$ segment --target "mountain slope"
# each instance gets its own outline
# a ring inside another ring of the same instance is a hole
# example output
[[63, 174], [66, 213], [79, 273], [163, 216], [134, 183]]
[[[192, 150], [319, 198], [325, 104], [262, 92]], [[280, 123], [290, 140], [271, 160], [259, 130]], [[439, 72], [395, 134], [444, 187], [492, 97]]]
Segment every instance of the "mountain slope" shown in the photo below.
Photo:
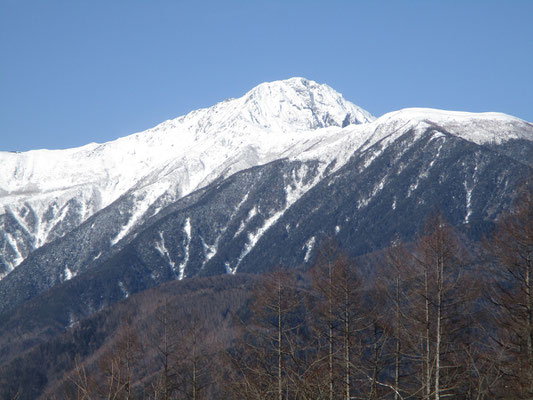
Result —
[[[211, 276], [209, 286], [224, 288], [230, 280], [220, 276], [251, 272], [259, 273], [281, 264], [288, 267], [311, 265], [324, 238], [333, 237], [351, 256], [378, 254], [396, 238], [408, 241], [416, 235], [428, 214], [439, 208], [466, 240], [478, 240], [510, 206], [521, 183], [533, 175], [533, 124], [499, 113], [477, 114], [427, 109], [403, 109], [375, 119], [326, 86], [297, 78], [260, 85], [239, 99], [230, 100], [162, 124], [153, 129], [108, 143], [61, 151], [38, 151], [18, 154], [0, 153], [3, 169], [0, 175], [0, 277], [0, 367], [7, 377], [0, 386], [11, 387], [11, 376], [30, 375], [34, 390], [45, 386], [47, 373], [33, 374], [34, 359], [54, 358], [53, 339], [87, 317], [138, 292], [175, 280], [183, 280], [177, 285], [193, 292], [199, 280], [185, 278]], [[91, 344], [93, 333], [83, 330], [84, 340]], [[60, 359], [75, 351], [61, 347]], [[254, 281], [244, 273], [238, 280]], [[200, 293], [209, 302], [210, 294]]]
[[[293, 265], [310, 262], [317, 245], [324, 236], [335, 236], [350, 253], [358, 255], [386, 246], [396, 234], [407, 240], [414, 235], [425, 217], [435, 206], [439, 206], [454, 225], [466, 225], [474, 237], [510, 205], [516, 186], [532, 172], [526, 154], [533, 154], [533, 128], [531, 124], [500, 114], [473, 114], [410, 109], [386, 115], [372, 123], [347, 127], [309, 136], [286, 153], [286, 158], [220, 179], [162, 209], [147, 212], [152, 217], [137, 225], [113, 247], [110, 240], [122, 231], [138, 201], [135, 193], [127, 194], [85, 222], [66, 236], [37, 250], [0, 284], [0, 310], [7, 310], [55, 285], [81, 274], [77, 281], [83, 291], [84, 271], [99, 270], [108, 298], [95, 291], [85, 301], [92, 311], [133, 292], [170, 280], [198, 275], [261, 271], [278, 263]], [[508, 148], [514, 144], [527, 150], [510, 158]]]
[[165, 122], [149, 130], [104, 144], [89, 144], [79, 148], [64, 150], [40, 150], [23, 153], [0, 152], [0, 234], [0, 279], [24, 260], [33, 250], [66, 234], [100, 210], [127, 194], [135, 199], [130, 206], [131, 214], [110, 240], [114, 245], [138, 223], [166, 205], [219, 178], [228, 176], [234, 172], [280, 158], [288, 152], [299, 152], [307, 140], [330, 135], [328, 129], [369, 122], [374, 119], [369, 113], [350, 103], [328, 86], [301, 78], [261, 84], [240, 98], [224, 101], [210, 108], [194, 111], [185, 116]]

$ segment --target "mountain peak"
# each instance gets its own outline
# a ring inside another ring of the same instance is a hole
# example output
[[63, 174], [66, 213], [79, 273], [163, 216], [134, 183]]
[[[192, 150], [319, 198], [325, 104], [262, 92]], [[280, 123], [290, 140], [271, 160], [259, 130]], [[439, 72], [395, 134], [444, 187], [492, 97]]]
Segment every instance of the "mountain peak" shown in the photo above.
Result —
[[258, 132], [257, 130], [283, 133], [307, 131], [334, 126], [343, 127], [347, 125], [369, 123], [376, 119], [370, 113], [344, 99], [342, 95], [327, 85], [319, 83], [300, 77], [283, 80], [262, 83], [250, 90], [242, 97], [223, 101], [210, 108], [194, 111], [173, 121], [166, 121], [171, 126], [180, 123], [191, 131], [215, 134], [219, 132], [228, 130], [242, 134]]
[[265, 120], [270, 127], [279, 129], [283, 131], [287, 129], [310, 130], [332, 126], [342, 126], [372, 122], [375, 118], [366, 111], [344, 99], [342, 95], [326, 84], [318, 84], [317, 82], [300, 77], [294, 77], [289, 79], [262, 83], [251, 90], [243, 97], [245, 104], [249, 105], [254, 112], [254, 116]]

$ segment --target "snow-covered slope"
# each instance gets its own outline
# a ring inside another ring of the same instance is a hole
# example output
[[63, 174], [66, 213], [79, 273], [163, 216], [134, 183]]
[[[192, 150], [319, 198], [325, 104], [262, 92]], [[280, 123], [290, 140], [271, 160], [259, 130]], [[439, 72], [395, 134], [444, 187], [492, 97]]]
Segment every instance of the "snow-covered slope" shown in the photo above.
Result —
[[151, 205], [158, 201], [159, 208], [209, 183], [215, 179], [255, 165], [266, 163], [290, 153], [297, 154], [307, 145], [307, 141], [329, 136], [331, 129], [340, 130], [343, 126], [370, 122], [374, 119], [369, 113], [350, 103], [328, 86], [301, 78], [261, 84], [239, 99], [226, 100], [210, 108], [194, 111], [185, 116], [165, 122], [149, 130], [103, 144], [89, 144], [79, 148], [64, 150], [39, 150], [22, 153], [0, 152], [0, 278], [25, 259], [30, 252], [48, 242], [62, 236], [127, 192], [133, 192], [138, 199], [131, 217], [117, 236], [110, 239], [112, 243], [118, 242], [137, 222], [146, 217]]
[[398, 111], [387, 113], [376, 122], [380, 125], [392, 125], [401, 126], [404, 124], [417, 124], [424, 123], [428, 125], [443, 128], [448, 132], [467, 140], [479, 144], [499, 144], [514, 139], [518, 139], [533, 140], [531, 132], [532, 124], [515, 117], [506, 114], [494, 112], [478, 113], [474, 113], [423, 108], [407, 108]]
[[367, 156], [367, 166], [387, 146], [409, 131], [421, 134], [434, 126], [441, 136], [445, 132], [478, 144], [500, 144], [511, 139], [533, 140], [533, 125], [505, 114], [492, 113], [476, 114], [426, 109], [405, 109], [387, 114], [376, 120], [372, 115], [344, 99], [341, 95], [328, 86], [301, 78], [292, 79], [261, 84], [238, 99], [231, 99], [166, 122], [146, 131], [103, 144], [89, 144], [79, 148], [64, 150], [39, 150], [22, 153], [0, 152], [0, 279], [16, 267], [35, 249], [66, 234], [96, 213], [126, 194], [132, 198], [131, 208], [121, 221], [121, 225], [109, 239], [110, 245], [116, 244], [137, 226], [170, 203], [216, 180], [253, 166], [260, 165], [282, 158], [302, 161], [319, 160], [323, 166], [330, 165], [328, 175], [342, 167], [357, 150], [360, 154], [380, 142], [380, 150]]
[[[432, 128], [439, 132], [435, 136], [442, 136], [444, 132], [474, 143], [481, 145], [501, 144], [513, 140], [522, 140], [533, 141], [533, 124], [512, 116], [500, 113], [472, 113], [423, 108], [407, 108], [397, 111], [388, 113], [370, 123], [357, 125], [351, 125], [341, 129], [330, 128], [316, 131], [307, 135], [307, 147], [303, 148], [299, 146], [287, 152], [289, 158], [301, 160], [320, 160], [324, 162], [336, 161], [335, 169], [340, 168], [356, 150], [367, 150], [377, 143], [381, 143], [383, 149], [410, 130], [419, 135]], [[374, 158], [379, 154], [375, 153], [370, 159]]]
[[[353, 256], [383, 248], [394, 237], [410, 240], [435, 204], [444, 211], [451, 223], [477, 235], [510, 205], [517, 187], [533, 167], [533, 125], [513, 117], [495, 113], [475, 114], [426, 109], [406, 109], [384, 115], [377, 120], [346, 101], [329, 87], [298, 78], [260, 85], [239, 99], [230, 100], [167, 122], [145, 132], [100, 145], [92, 144], [78, 149], [2, 155], [8, 174], [2, 176], [4, 214], [0, 215], [0, 269], [5, 273], [23, 259], [22, 264], [0, 281], [0, 314], [58, 285], [80, 285], [75, 295], [84, 292], [93, 300], [81, 300], [89, 313], [123, 296], [172, 279], [182, 279], [198, 275], [264, 271], [276, 264], [295, 266], [311, 262], [323, 235], [336, 237]], [[101, 284], [81, 284], [98, 276]], [[59, 238], [35, 251], [36, 246]]]

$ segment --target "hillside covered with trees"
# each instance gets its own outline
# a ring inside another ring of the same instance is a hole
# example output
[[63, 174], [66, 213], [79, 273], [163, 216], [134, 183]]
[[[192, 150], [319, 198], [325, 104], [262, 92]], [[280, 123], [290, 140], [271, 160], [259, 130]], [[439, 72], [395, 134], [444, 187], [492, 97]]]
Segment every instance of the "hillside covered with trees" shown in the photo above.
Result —
[[[466, 246], [462, 236], [437, 211], [426, 221], [424, 229], [412, 243], [396, 242], [385, 251], [356, 260], [351, 259], [331, 241], [322, 244], [320, 254], [311, 269], [277, 269], [265, 275], [245, 275], [191, 279], [183, 282], [174, 282], [140, 293], [73, 325], [68, 331], [32, 346], [29, 339], [22, 345], [11, 338], [12, 354], [3, 346], [9, 360], [0, 371], [1, 397], [8, 399], [208, 399], [415, 399], [463, 398], [467, 399], [530, 398], [533, 394], [533, 295], [531, 288], [533, 237], [533, 206], [531, 190], [523, 190], [512, 212], [501, 217], [493, 233], [482, 244]], [[17, 327], [27, 339], [44, 333], [36, 323]]]

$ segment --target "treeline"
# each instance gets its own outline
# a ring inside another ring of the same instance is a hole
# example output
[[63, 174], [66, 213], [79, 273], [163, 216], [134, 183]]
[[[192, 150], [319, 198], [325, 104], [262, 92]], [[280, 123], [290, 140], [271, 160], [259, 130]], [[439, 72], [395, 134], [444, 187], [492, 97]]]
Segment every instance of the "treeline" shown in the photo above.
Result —
[[[217, 345], [217, 352], [230, 345], [234, 336], [233, 315], [244, 307], [250, 296], [250, 289], [258, 277], [251, 275], [241, 274], [237, 276], [226, 275], [173, 281], [139, 293], [73, 324], [67, 331], [32, 346], [0, 366], [0, 399], [72, 399], [83, 398], [81, 388], [77, 388], [80, 371], [87, 377], [88, 398], [109, 398], [109, 377], [122, 382], [119, 388], [111, 391], [117, 399], [123, 398], [124, 368], [129, 369], [127, 384], [134, 398], [148, 398], [162, 367], [162, 359], [157, 345], [163, 342], [165, 330], [174, 343], [168, 348], [175, 353], [167, 358], [174, 375], [178, 367], [176, 359], [180, 350], [176, 346], [179, 340], [185, 347], [188, 341], [181, 339], [182, 334], [191, 330], [191, 322], [195, 321], [203, 327], [199, 339], [210, 346]], [[12, 337], [12, 343], [19, 348], [17, 343], [23, 330], [19, 328]], [[33, 337], [44, 330], [39, 324], [36, 332], [29, 331]], [[124, 357], [124, 341], [131, 356]], [[128, 366], [117, 363], [117, 359], [123, 360]], [[8, 343], [6, 348], [0, 345], [1, 351], [10, 349]], [[165, 329], [163, 316], [167, 316]], [[108, 373], [113, 368], [113, 374]]]
[[359, 274], [357, 266], [331, 244], [324, 247], [318, 261], [308, 274], [309, 283], [301, 285], [289, 271], [277, 271], [264, 278], [254, 291], [250, 319], [240, 325], [241, 334], [231, 353], [225, 398], [242, 399], [455, 399], [533, 399], [533, 294], [532, 290], [533, 256], [533, 205], [530, 192], [523, 195], [514, 212], [503, 217], [493, 235], [476, 254], [463, 247], [460, 237], [441, 215], [434, 215], [426, 222], [423, 234], [407, 247], [397, 242], [388, 250], [379, 276], [371, 283]]
[[[426, 221], [424, 230], [415, 241], [407, 244], [396, 241], [380, 258], [373, 278], [331, 242], [324, 244], [314, 266], [307, 271], [278, 269], [266, 275], [223, 289], [208, 287], [175, 298], [167, 291], [155, 292], [159, 296], [144, 297], [143, 303], [132, 306], [113, 335], [96, 353], [73, 355], [70, 371], [48, 387], [41, 398], [54, 399], [287, 399], [457, 399], [533, 398], [533, 205], [531, 191], [524, 191], [513, 211], [501, 217], [491, 237], [474, 249], [465, 246], [461, 237], [438, 212]], [[18, 398], [15, 390], [9, 397]], [[142, 309], [142, 317], [135, 308]]]

